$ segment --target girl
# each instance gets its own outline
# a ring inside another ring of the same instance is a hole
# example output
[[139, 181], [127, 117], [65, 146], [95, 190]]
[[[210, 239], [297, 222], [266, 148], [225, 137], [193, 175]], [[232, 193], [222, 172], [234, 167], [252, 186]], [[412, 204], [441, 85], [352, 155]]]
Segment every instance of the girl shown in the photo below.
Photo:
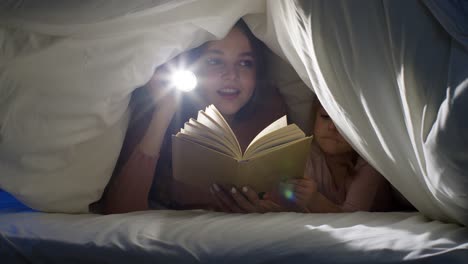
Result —
[[[141, 108], [145, 99], [151, 98], [154, 108], [148, 111], [134, 111], [133, 116], [119, 160], [112, 179], [103, 197], [104, 213], [119, 213], [149, 209], [148, 196], [158, 207], [173, 208], [211, 208], [206, 202], [211, 200], [207, 190], [196, 190], [172, 180], [171, 155], [171, 135], [177, 133], [186, 121], [195, 116], [199, 110], [210, 104], [214, 104], [223, 115], [235, 133], [243, 149], [262, 129], [285, 113], [285, 107], [279, 96], [265, 83], [264, 45], [255, 38], [243, 21], [239, 21], [224, 39], [207, 43], [191, 51], [170, 63], [158, 69], [147, 86], [148, 90], [137, 91], [132, 99], [134, 108]], [[184, 63], [183, 59], [187, 60], [198, 76], [199, 82], [198, 88], [192, 93], [180, 95], [166, 83], [168, 70], [176, 64]]]
[[251, 188], [245, 187], [239, 189], [234, 186], [227, 189], [217, 185], [213, 185], [212, 192], [220, 209], [228, 212], [257, 212], [280, 211], [293, 211], [317, 213], [328, 213], [362, 211], [386, 211], [390, 209], [392, 199], [390, 186], [384, 177], [365, 161], [357, 153], [341, 135], [325, 110], [317, 101], [317, 108], [313, 130], [314, 138], [304, 174], [304, 178], [292, 180], [279, 185], [278, 189], [259, 197]]

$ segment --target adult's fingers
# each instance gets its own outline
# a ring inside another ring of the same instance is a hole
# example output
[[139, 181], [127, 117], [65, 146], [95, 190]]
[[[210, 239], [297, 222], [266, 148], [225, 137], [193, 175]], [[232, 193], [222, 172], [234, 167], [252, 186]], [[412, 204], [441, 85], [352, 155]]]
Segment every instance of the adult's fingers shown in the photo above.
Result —
[[230, 208], [224, 204], [216, 194], [214, 189], [212, 188], [214, 187], [210, 187], [210, 191], [212, 195], [212, 199], [216, 205], [218, 210], [216, 211], [220, 211], [230, 213], [232, 212]]
[[242, 192], [243, 194], [250, 202], [251, 203], [255, 205], [259, 203], [258, 202], [260, 199], [258, 194], [255, 190], [250, 187], [245, 186], [243, 187], [242, 188]]
[[231, 187], [231, 195], [234, 200], [237, 204], [238, 208], [239, 207], [246, 212], [252, 213], [253, 212], [257, 212], [259, 211], [257, 207], [256, 209], [256, 204], [253, 203], [241, 193], [235, 187]]
[[262, 200], [260, 201], [259, 202], [259, 206], [263, 208], [264, 212], [278, 212], [287, 211], [286, 208], [283, 207], [274, 202], [267, 200]]
[[213, 187], [213, 192], [215, 196], [223, 206], [223, 208], [228, 208], [229, 212], [239, 213], [243, 213], [243, 211], [230, 196], [226, 194], [226, 191], [216, 184], [214, 184]]

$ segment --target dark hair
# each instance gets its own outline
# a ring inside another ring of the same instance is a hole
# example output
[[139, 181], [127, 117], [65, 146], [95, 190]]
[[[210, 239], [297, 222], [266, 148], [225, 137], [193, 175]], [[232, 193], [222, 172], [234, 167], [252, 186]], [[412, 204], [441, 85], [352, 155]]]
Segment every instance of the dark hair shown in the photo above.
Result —
[[245, 22], [241, 19], [234, 26], [241, 30], [246, 36], [250, 43], [256, 60], [256, 86], [253, 95], [244, 107], [242, 107], [235, 117], [237, 119], [244, 119], [256, 110], [260, 103], [267, 86], [266, 71], [266, 45], [255, 36]]

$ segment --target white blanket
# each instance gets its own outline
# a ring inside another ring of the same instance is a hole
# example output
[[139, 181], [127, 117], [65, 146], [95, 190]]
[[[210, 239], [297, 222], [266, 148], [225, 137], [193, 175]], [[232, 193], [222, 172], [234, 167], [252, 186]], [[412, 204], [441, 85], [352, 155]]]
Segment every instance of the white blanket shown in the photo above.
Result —
[[263, 30], [266, 42], [277, 41], [281, 50], [305, 82], [311, 86], [340, 130], [360, 154], [376, 168], [410, 201], [422, 212], [436, 219], [468, 224], [468, 114], [468, 77], [467, 4], [462, 1], [442, 1], [372, 0], [360, 1], [358, 5], [352, 1], [305, 0], [301, 1], [269, 1], [268, 30]]
[[182, 1], [141, 1], [133, 3], [126, 1], [83, 1], [79, 3], [48, 0], [40, 3], [33, 1], [10, 1], [0, 4], [0, 188], [10, 192], [30, 207], [49, 212], [88, 212], [88, 205], [99, 199], [111, 175], [121, 148], [128, 121], [128, 104], [132, 91], [149, 81], [156, 67], [183, 51], [197, 46], [209, 40], [222, 37], [242, 15], [251, 12], [260, 12], [265, 9], [264, 1]]
[[432, 221], [417, 213], [371, 213], [315, 214], [280, 213], [239, 215], [235, 214], [211, 213], [200, 211], [150, 211], [119, 215], [77, 215], [34, 213], [9, 213], [0, 214], [0, 256], [3, 263], [202, 263], [454, 263], [465, 263], [468, 258], [468, 229], [455, 225]]

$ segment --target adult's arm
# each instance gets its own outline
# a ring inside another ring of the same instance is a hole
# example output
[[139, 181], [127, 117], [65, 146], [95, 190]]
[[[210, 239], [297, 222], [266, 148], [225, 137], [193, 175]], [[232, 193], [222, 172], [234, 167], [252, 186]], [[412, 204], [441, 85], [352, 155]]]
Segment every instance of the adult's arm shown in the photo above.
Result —
[[[156, 105], [152, 112], [147, 126], [132, 126], [127, 134], [131, 141], [136, 138], [137, 139], [125, 146], [120, 155], [126, 155], [126, 153], [131, 153], [128, 159], [123, 158], [123, 164], [121, 168], [116, 168], [112, 179], [103, 197], [103, 209], [104, 213], [124, 213], [149, 209], [148, 202], [148, 195], [152, 184], [159, 155], [165, 134], [173, 117], [178, 105], [177, 100], [177, 96], [174, 91], [169, 87], [165, 81], [167, 73], [165, 68], [158, 69], [147, 87], [151, 101]], [[143, 105], [138, 105], [135, 107], [146, 107]], [[143, 129], [144, 133], [140, 133]]]
[[149, 209], [148, 202], [148, 196], [153, 180], [156, 167], [164, 137], [166, 131], [172, 118], [173, 113], [168, 112], [165, 108], [153, 111], [149, 125], [140, 141], [135, 146], [128, 146], [131, 150], [130, 156], [117, 173], [113, 177], [104, 197], [104, 213], [122, 213], [145, 210]]

